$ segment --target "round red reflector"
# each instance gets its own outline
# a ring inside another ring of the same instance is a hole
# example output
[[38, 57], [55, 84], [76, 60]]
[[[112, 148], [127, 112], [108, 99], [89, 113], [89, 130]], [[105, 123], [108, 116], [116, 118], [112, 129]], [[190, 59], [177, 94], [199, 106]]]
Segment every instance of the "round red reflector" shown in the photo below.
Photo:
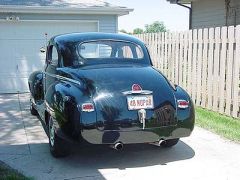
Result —
[[137, 84], [133, 84], [132, 87], [132, 91], [141, 91], [142, 90], [141, 86]]

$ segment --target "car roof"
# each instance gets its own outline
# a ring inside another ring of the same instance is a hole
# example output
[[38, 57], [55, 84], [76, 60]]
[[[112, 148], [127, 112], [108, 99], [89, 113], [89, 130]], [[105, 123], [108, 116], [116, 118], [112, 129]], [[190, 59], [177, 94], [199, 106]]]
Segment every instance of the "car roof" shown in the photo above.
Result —
[[123, 34], [113, 33], [92, 32], [91, 32], [86, 32], [88, 33], [71, 33], [58, 35], [53, 37], [52, 40], [56, 42], [57, 44], [61, 44], [61, 42], [81, 42], [95, 40], [115, 40], [128, 41], [136, 43], [140, 45], [141, 45], [145, 44], [140, 40], [132, 35]]

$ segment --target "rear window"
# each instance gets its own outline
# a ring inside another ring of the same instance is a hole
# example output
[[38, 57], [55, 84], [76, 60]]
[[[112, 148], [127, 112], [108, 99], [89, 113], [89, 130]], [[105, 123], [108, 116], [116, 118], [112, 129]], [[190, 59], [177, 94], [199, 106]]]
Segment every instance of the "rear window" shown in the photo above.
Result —
[[129, 42], [120, 41], [106, 40], [101, 40], [97, 41], [92, 41], [86, 42], [79, 44], [78, 49], [78, 53], [80, 57], [88, 60], [95, 59], [104, 60], [108, 59], [115, 60], [139, 60], [143, 59], [143, 53], [142, 49], [139, 45]]

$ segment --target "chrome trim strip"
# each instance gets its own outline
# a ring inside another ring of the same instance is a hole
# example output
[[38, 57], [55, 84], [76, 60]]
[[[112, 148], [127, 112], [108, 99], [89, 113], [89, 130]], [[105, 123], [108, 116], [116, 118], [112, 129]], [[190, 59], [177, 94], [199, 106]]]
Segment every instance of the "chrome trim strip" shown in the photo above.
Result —
[[121, 92], [125, 95], [137, 94], [148, 95], [153, 93], [153, 91], [147, 90], [142, 90], [139, 92], [140, 91], [134, 92], [136, 91], [127, 91]]
[[43, 72], [43, 74], [56, 78], [62, 80], [68, 81], [74, 83], [78, 85], [80, 85], [82, 84], [78, 81], [73, 79], [58, 75], [50, 74], [52, 73]]

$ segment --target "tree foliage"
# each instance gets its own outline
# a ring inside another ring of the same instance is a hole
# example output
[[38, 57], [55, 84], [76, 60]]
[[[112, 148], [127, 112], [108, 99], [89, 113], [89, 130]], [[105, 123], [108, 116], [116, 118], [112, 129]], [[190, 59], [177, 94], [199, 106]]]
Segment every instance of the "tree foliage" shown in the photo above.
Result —
[[165, 32], [167, 31], [166, 27], [163, 22], [156, 21], [151, 24], [146, 24], [145, 27], [145, 33], [154, 33], [161, 32]]
[[125, 31], [127, 30], [121, 29], [120, 32], [128, 34], [138, 34], [147, 33], [151, 33], [166, 32], [167, 30], [166, 26], [165, 25], [162, 21], [155, 21], [151, 24], [146, 24], [144, 29], [140, 28], [135, 28], [133, 31], [133, 33], [129, 32]]
[[133, 34], [141, 34], [145, 31], [144, 30], [140, 28], [136, 28], [133, 30]]
[[122, 29], [120, 30], [119, 31], [119, 32], [126, 33], [127, 35], [128, 32], [126, 30]]

